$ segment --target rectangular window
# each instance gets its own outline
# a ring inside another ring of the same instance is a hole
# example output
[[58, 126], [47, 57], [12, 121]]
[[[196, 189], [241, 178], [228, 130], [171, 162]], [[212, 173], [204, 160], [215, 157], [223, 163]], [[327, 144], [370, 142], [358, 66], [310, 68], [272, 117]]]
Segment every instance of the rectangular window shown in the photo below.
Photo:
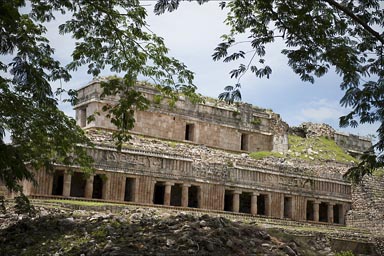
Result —
[[241, 136], [241, 150], [248, 151], [249, 149], [249, 135], [247, 134], [242, 133]]
[[126, 178], [125, 190], [124, 201], [135, 201], [135, 191], [136, 179], [134, 178]]
[[194, 124], [186, 124], [185, 135], [185, 140], [192, 141], [193, 141], [194, 137], [193, 139], [194, 131]]

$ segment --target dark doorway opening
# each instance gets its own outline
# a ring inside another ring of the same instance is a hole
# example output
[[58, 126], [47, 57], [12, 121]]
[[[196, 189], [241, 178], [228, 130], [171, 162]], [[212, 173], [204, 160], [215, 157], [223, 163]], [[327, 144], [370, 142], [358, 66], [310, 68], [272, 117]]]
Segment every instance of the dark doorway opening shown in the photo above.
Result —
[[328, 204], [323, 202], [321, 204], [320, 202], [319, 209], [319, 221], [322, 222], [328, 222]]
[[314, 221], [314, 216], [313, 201], [307, 201], [306, 210], [306, 220], [309, 220]]
[[124, 201], [135, 201], [135, 195], [136, 179], [134, 178], [126, 178], [125, 188]]
[[292, 218], [292, 198], [290, 197], [284, 197], [284, 218]]
[[251, 213], [251, 199], [252, 195], [251, 193], [243, 192], [244, 193], [240, 194], [240, 201], [239, 212], [246, 213]]
[[195, 208], [199, 208], [200, 204], [199, 198], [200, 196], [200, 188], [197, 186], [193, 186], [189, 187], [188, 194], [188, 207]]
[[343, 224], [341, 223], [340, 222], [340, 206], [341, 205], [337, 204], [333, 206], [333, 217], [334, 223], [339, 224]]
[[64, 171], [62, 170], [56, 170], [53, 177], [52, 195], [63, 195], [63, 191], [64, 175]]
[[173, 206], [181, 206], [182, 196], [182, 188], [181, 184], [176, 184], [171, 187], [171, 200], [170, 205]]
[[231, 190], [225, 190], [224, 201], [224, 211], [233, 211], [233, 194]]
[[194, 135], [193, 137], [194, 133], [194, 124], [186, 124], [185, 135], [185, 140], [193, 141], [194, 137], [193, 139]]
[[75, 197], [84, 197], [86, 182], [86, 180], [83, 173], [77, 172], [76, 172], [72, 175], [71, 182], [71, 187], [70, 196]]
[[267, 195], [264, 195], [262, 194], [257, 196], [257, 214], [260, 215], [267, 215]]
[[153, 202], [154, 204], [158, 204], [163, 205], [164, 203], [165, 185], [162, 183], [157, 182], [155, 185], [154, 189]]
[[98, 174], [94, 176], [93, 185], [93, 187], [92, 198], [101, 199], [102, 199], [103, 189], [103, 180], [101, 176], [101, 175]]
[[241, 150], [248, 151], [249, 149], [249, 135], [247, 134], [243, 134], [242, 132], [241, 137]]

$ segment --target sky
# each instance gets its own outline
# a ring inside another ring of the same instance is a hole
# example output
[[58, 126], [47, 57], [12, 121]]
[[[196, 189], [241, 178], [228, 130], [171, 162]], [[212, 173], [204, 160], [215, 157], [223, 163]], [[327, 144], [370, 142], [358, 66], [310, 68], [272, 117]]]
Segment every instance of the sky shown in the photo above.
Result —
[[[334, 72], [330, 72], [321, 78], [316, 79], [314, 84], [307, 82], [302, 82], [296, 74], [288, 66], [286, 57], [280, 53], [282, 44], [278, 42], [267, 49], [268, 53], [265, 59], [273, 71], [269, 79], [264, 78], [260, 79], [250, 72], [243, 76], [241, 83], [242, 100], [262, 108], [271, 109], [276, 113], [280, 114], [283, 120], [291, 126], [296, 126], [303, 122], [327, 123], [339, 131], [352, 133], [364, 136], [377, 133], [378, 124], [360, 126], [354, 129], [352, 128], [342, 129], [338, 127], [338, 120], [340, 116], [349, 112], [338, 104], [343, 94], [339, 87], [340, 79]], [[196, 3], [182, 2], [177, 11], [157, 16], [153, 14], [154, 1], [141, 1], [147, 9], [148, 15], [147, 21], [152, 31], [158, 35], [164, 38], [166, 46], [170, 49], [170, 55], [185, 63], [195, 74], [194, 84], [198, 87], [198, 92], [206, 96], [217, 98], [225, 86], [235, 84], [236, 80], [230, 78], [229, 71], [237, 67], [239, 63], [230, 63], [214, 62], [211, 56], [215, 48], [221, 41], [220, 36], [228, 32], [229, 28], [224, 23], [227, 14], [218, 7], [219, 1], [210, 2], [201, 6]], [[75, 42], [67, 35], [63, 37], [57, 33], [57, 27], [61, 22], [60, 18], [54, 22], [48, 24], [49, 33], [48, 35], [56, 51], [55, 55], [63, 63], [68, 63], [71, 59], [70, 54]], [[72, 74], [72, 80], [67, 84], [58, 82], [53, 85], [72, 88], [80, 88], [92, 80], [92, 76], [87, 74], [85, 69], [81, 68]], [[74, 113], [70, 105], [61, 103], [60, 107], [64, 112], [73, 117]], [[104, 76], [114, 74], [105, 69], [100, 76]]]

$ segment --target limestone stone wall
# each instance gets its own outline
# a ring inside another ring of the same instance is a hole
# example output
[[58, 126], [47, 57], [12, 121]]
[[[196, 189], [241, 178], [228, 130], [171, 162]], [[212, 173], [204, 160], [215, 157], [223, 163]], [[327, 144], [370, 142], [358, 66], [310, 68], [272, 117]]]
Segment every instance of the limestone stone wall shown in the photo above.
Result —
[[348, 212], [347, 219], [347, 225], [350, 226], [360, 228], [367, 228], [377, 233], [384, 234], [384, 179], [383, 170], [376, 175], [364, 178], [361, 184], [353, 186], [352, 195], [352, 209]]
[[[173, 107], [169, 106], [167, 98], [158, 99], [158, 93], [154, 88], [138, 85], [136, 89], [140, 91], [153, 103], [147, 111], [135, 111], [135, 126], [132, 132], [163, 139], [185, 141], [229, 150], [244, 151], [269, 151], [286, 152], [288, 148], [288, 125], [281, 120], [280, 116], [272, 112], [257, 108], [249, 104], [228, 105], [211, 99], [202, 104], [193, 104], [181, 96]], [[97, 82], [93, 82], [78, 91], [79, 104], [75, 106], [77, 123], [83, 128], [92, 128], [115, 129], [101, 108], [106, 104], [116, 104], [117, 97], [100, 98], [101, 88]], [[91, 123], [84, 121], [93, 113], [99, 113]]]
[[364, 152], [371, 151], [372, 143], [371, 139], [367, 137], [346, 133], [339, 132], [334, 129], [330, 126], [326, 124], [321, 124], [306, 122], [297, 127], [290, 127], [289, 130], [290, 133], [303, 137], [318, 137], [322, 136], [334, 140], [338, 146], [342, 147], [348, 153], [357, 158], [363, 154]]
[[[249, 162], [247, 166], [239, 162], [227, 162], [224, 154], [221, 162], [213, 160], [207, 162], [204, 157], [215, 156], [214, 152], [199, 151], [197, 146], [184, 154], [166, 153], [167, 151], [154, 152], [141, 149], [125, 148], [119, 153], [114, 147], [100, 145], [89, 149], [89, 153], [94, 159], [96, 172], [89, 177], [84, 177], [79, 181], [78, 175], [82, 172], [74, 167], [56, 166], [56, 172], [47, 172], [43, 170], [36, 171], [35, 176], [39, 186], [25, 186], [27, 195], [56, 195], [93, 198], [91, 197], [115, 201], [124, 201], [127, 191], [131, 191], [133, 196], [130, 200], [140, 203], [149, 204], [155, 203], [155, 183], [168, 188], [177, 186], [180, 188], [185, 186], [197, 188], [198, 208], [217, 210], [225, 210], [226, 198], [229, 192], [233, 198], [233, 211], [239, 211], [239, 205], [250, 204], [256, 205], [254, 200], [260, 196], [264, 197], [265, 215], [278, 218], [289, 218], [295, 220], [308, 220], [308, 211], [320, 212], [320, 216], [324, 216], [324, 204], [328, 211], [328, 222], [333, 223], [333, 215], [334, 205], [341, 207], [337, 214], [338, 218], [337, 223], [343, 223], [345, 210], [349, 208], [351, 200], [351, 188], [349, 183], [337, 178], [323, 178], [319, 176], [304, 175], [303, 172], [293, 172], [288, 168], [275, 166], [271, 163], [267, 166]], [[129, 178], [133, 181], [134, 193], [126, 187]], [[95, 176], [103, 176], [102, 185], [95, 183]], [[308, 200], [318, 207], [308, 206]], [[99, 194], [92, 192], [94, 188], [99, 190]], [[290, 201], [289, 206], [285, 205], [285, 201]], [[319, 221], [319, 215], [313, 219]], [[322, 211], [318, 206], [322, 203]], [[251, 214], [257, 214], [252, 209]]]
[[371, 151], [372, 143], [370, 139], [366, 137], [350, 134], [343, 133], [339, 132], [335, 132], [334, 137], [335, 142], [340, 146], [343, 148], [352, 155], [361, 154], [362, 152]]

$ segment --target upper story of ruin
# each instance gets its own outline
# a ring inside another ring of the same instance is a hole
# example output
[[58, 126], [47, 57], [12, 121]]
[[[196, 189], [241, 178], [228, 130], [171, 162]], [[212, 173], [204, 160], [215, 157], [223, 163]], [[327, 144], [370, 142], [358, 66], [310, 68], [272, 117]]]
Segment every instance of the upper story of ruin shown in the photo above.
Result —
[[[147, 111], [135, 111], [135, 126], [131, 133], [163, 139], [201, 144], [221, 149], [236, 151], [267, 151], [286, 152], [288, 148], [288, 125], [282, 121], [279, 115], [267, 110], [258, 108], [245, 103], [230, 105], [208, 98], [205, 103], [195, 104], [180, 96], [174, 107], [170, 107], [166, 99], [158, 100], [158, 91], [150, 86], [138, 83], [136, 87], [152, 103]], [[86, 129], [91, 128], [116, 129], [101, 108], [106, 104], [112, 104], [118, 102], [115, 97], [100, 98], [102, 90], [99, 80], [95, 80], [78, 90], [78, 103], [75, 107], [77, 124]], [[94, 121], [87, 123], [87, 117], [95, 112], [99, 112]]]
[[[153, 86], [143, 83], [138, 83], [135, 89], [141, 92], [145, 97], [151, 101], [150, 107], [144, 111], [135, 111], [135, 126], [131, 132], [137, 134], [156, 138], [204, 145], [225, 150], [250, 152], [261, 151], [271, 151], [285, 153], [289, 150], [288, 137], [288, 125], [281, 119], [279, 115], [269, 110], [263, 109], [244, 103], [230, 105], [214, 99], [206, 98], [204, 103], [194, 104], [181, 95], [173, 108], [169, 104], [167, 98], [159, 98], [159, 93]], [[78, 103], [75, 107], [77, 124], [85, 129], [96, 128], [111, 130], [116, 129], [102, 109], [105, 104], [117, 104], [117, 96], [101, 98], [102, 89], [100, 85], [100, 80], [95, 80], [78, 90]], [[293, 133], [303, 137], [322, 136], [332, 139], [349, 154], [357, 158], [365, 152], [371, 150], [372, 143], [369, 138], [338, 132], [328, 125], [322, 124], [303, 123], [300, 127], [292, 128]], [[87, 123], [87, 117], [96, 112], [101, 114], [96, 116], [94, 121]]]

